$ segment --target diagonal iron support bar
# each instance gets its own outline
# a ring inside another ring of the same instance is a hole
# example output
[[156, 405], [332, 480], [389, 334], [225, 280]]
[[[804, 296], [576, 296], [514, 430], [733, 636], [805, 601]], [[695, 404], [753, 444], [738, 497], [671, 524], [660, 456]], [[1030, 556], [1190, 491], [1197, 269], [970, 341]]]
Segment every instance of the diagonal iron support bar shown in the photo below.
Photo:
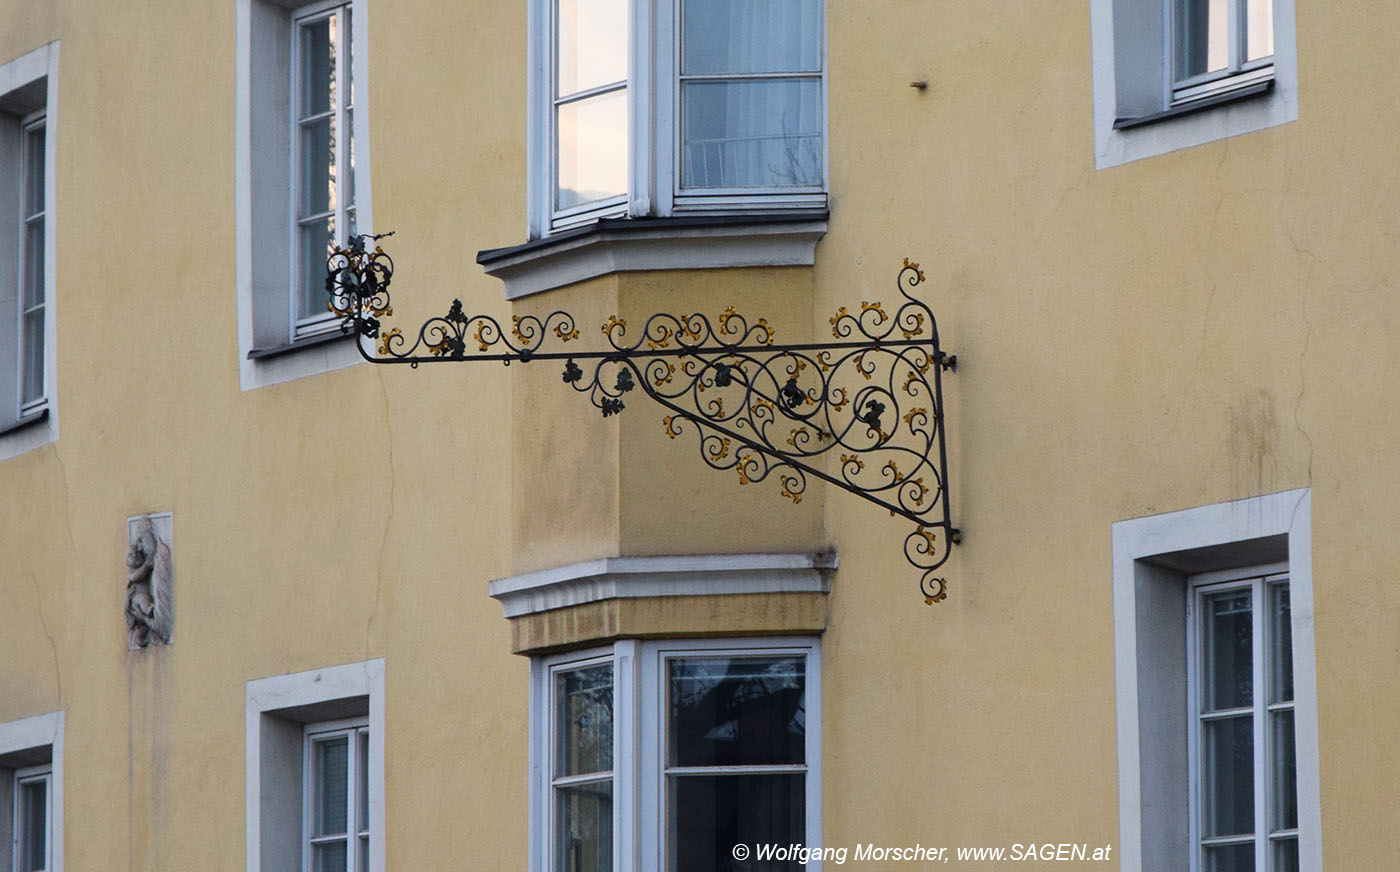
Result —
[[928, 604], [946, 599], [947, 579], [935, 575], [961, 536], [950, 520], [942, 389], [942, 373], [956, 370], [957, 358], [940, 349], [935, 317], [927, 305], [909, 292], [925, 280], [919, 265], [906, 260], [898, 275], [899, 305], [891, 314], [878, 302], [862, 302], [858, 313], [842, 308], [829, 319], [834, 341], [778, 345], [766, 320], [751, 322], [730, 307], [713, 321], [701, 314], [649, 316], [634, 340], [628, 338], [627, 322], [614, 316], [601, 326], [607, 349], [543, 350], [548, 341], [564, 345], [579, 340], [580, 332], [569, 312], [514, 316], [509, 330], [491, 316], [463, 314], [460, 300], [454, 300], [447, 314], [424, 322], [413, 337], [380, 322], [392, 313], [389, 292], [394, 262], [376, 242], [385, 235], [356, 237], [329, 256], [326, 285], [332, 311], [341, 318], [343, 332], [354, 333], [361, 355], [375, 364], [409, 364], [468, 361], [564, 361], [562, 379], [608, 417], [623, 412], [630, 392], [642, 392], [669, 412], [662, 419], [666, 434], [674, 440], [692, 426], [698, 435], [701, 458], [714, 469], [736, 470], [741, 485], [776, 477], [784, 497], [800, 504], [810, 476], [867, 500], [916, 525], [904, 540], [903, 555], [921, 575], [920, 586]]

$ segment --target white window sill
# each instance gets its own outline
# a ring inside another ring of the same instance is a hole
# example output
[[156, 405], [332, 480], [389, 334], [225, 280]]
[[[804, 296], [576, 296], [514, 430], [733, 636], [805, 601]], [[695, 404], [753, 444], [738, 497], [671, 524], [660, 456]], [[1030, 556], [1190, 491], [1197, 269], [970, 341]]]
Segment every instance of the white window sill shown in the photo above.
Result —
[[333, 371], [360, 363], [363, 358], [352, 337], [335, 332], [284, 345], [265, 348], [251, 348], [244, 352], [240, 365], [241, 389], [246, 390], [256, 389]]
[[815, 245], [828, 229], [826, 209], [785, 213], [645, 219], [612, 218], [521, 245], [480, 251], [477, 258], [487, 274], [504, 280], [506, 298], [512, 300], [608, 274], [635, 271], [772, 266], [812, 266], [815, 258]]
[[1269, 78], [1216, 93], [1211, 93], [1191, 100], [1178, 103], [1163, 111], [1139, 116], [1114, 119], [1113, 130], [1122, 130], [1167, 120], [1225, 104], [1232, 103], [1254, 97], [1266, 96], [1273, 90], [1274, 80]]

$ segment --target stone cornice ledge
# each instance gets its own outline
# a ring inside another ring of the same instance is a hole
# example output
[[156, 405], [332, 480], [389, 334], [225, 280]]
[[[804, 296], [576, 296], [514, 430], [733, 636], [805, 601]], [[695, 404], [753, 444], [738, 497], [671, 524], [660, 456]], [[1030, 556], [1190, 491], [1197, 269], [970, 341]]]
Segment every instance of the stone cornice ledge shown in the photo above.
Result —
[[476, 258], [487, 274], [504, 280], [506, 298], [511, 300], [613, 273], [635, 271], [776, 266], [813, 266], [816, 244], [827, 230], [826, 210], [806, 210], [784, 214], [769, 213], [735, 216], [699, 216], [659, 219], [601, 219], [593, 224], [520, 245], [481, 251]]
[[490, 581], [489, 594], [502, 603], [505, 617], [511, 618], [609, 599], [675, 596], [693, 596], [804, 592], [829, 593], [829, 574], [838, 566], [834, 551], [814, 553], [754, 554], [603, 558]]

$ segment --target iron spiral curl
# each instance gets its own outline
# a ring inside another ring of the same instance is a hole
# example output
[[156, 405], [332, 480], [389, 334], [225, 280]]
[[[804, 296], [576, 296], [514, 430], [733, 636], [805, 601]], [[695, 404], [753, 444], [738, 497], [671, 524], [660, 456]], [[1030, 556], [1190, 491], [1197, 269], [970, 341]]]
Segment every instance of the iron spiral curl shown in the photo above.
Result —
[[947, 597], [947, 580], [934, 574], [947, 560], [961, 533], [952, 525], [948, 496], [941, 374], [956, 369], [956, 357], [941, 350], [933, 311], [911, 292], [926, 280], [918, 264], [905, 260], [897, 276], [898, 306], [889, 311], [878, 301], [862, 301], [856, 313], [842, 307], [829, 320], [833, 341], [779, 345], [766, 319], [750, 320], [730, 307], [713, 319], [701, 313], [651, 315], [632, 333], [626, 320], [613, 315], [601, 326], [607, 349], [549, 350], [546, 345], [581, 339], [574, 317], [561, 309], [542, 316], [516, 315], [507, 329], [492, 316], [464, 314], [460, 300], [454, 300], [445, 315], [427, 319], [413, 336], [381, 324], [392, 312], [389, 290], [394, 262], [377, 243], [382, 236], [358, 236], [328, 256], [326, 285], [332, 311], [339, 315], [343, 332], [354, 334], [362, 356], [373, 362], [409, 364], [474, 360], [563, 362], [562, 381], [587, 397], [605, 418], [622, 413], [637, 392], [665, 408], [664, 433], [673, 439], [694, 428], [701, 460], [714, 469], [733, 471], [743, 486], [775, 478], [782, 496], [800, 504], [812, 477], [861, 497], [916, 525], [902, 545], [905, 558], [920, 574], [920, 590], [929, 604]]

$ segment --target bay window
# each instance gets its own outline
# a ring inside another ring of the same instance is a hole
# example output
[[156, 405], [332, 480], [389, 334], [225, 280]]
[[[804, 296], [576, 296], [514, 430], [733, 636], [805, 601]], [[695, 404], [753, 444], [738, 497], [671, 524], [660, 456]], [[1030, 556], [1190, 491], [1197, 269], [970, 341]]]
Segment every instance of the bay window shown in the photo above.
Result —
[[532, 5], [530, 238], [535, 238], [608, 217], [664, 217], [686, 213], [825, 208], [826, 175], [824, 41], [824, 0], [534, 0]]
[[[814, 640], [707, 641], [689, 642], [619, 642], [604, 651], [535, 660], [533, 665], [532, 816], [532, 872], [632, 872], [643, 869], [696, 872], [727, 868], [736, 845], [819, 845], [819, 664]], [[773, 869], [800, 868], [795, 862], [766, 865]]]

